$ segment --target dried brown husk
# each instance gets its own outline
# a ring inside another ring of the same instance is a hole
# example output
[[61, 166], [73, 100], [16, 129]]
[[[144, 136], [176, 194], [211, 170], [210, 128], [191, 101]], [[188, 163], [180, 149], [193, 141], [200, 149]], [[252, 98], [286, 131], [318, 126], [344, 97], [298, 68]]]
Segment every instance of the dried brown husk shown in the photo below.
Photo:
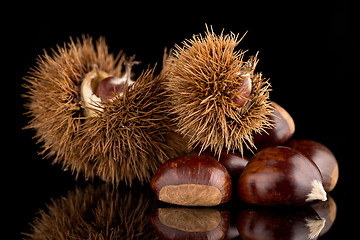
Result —
[[[208, 29], [204, 37], [200, 34], [194, 35], [192, 39], [184, 41], [182, 46], [176, 45], [176, 48], [167, 60], [166, 71], [166, 88], [168, 92], [168, 99], [171, 113], [175, 116], [173, 120], [177, 124], [178, 132], [189, 138], [189, 142], [192, 147], [199, 147], [203, 150], [209, 148], [219, 155], [224, 147], [229, 151], [238, 151], [242, 153], [245, 147], [251, 149], [254, 145], [252, 136], [254, 132], [262, 132], [266, 128], [270, 128], [272, 124], [266, 116], [272, 113], [269, 98], [270, 84], [268, 80], [263, 78], [261, 74], [254, 72], [258, 60], [256, 56], [250, 57], [248, 61], [243, 61], [244, 51], [236, 51], [235, 49], [241, 40], [234, 33], [216, 35], [213, 31]], [[243, 80], [240, 75], [250, 74], [252, 89], [251, 95], [242, 107], [237, 107], [232, 100], [238, 93], [238, 88]]]
[[120, 239], [159, 239], [156, 233], [151, 226], [149, 217], [154, 200], [155, 200], [146, 189], [131, 190], [124, 188], [115, 189], [107, 184], [103, 184], [98, 186], [90, 185], [85, 188], [78, 187], [74, 191], [70, 191], [67, 196], [52, 200], [45, 210], [40, 210], [39, 214], [31, 224], [31, 231], [24, 234], [26, 239], [40, 240], [44, 239], [63, 240], [79, 239], [98, 240], [107, 239], [111, 240]]
[[[25, 96], [28, 100], [26, 106], [28, 110], [27, 114], [31, 119], [27, 128], [36, 130], [36, 136], [43, 149], [40, 153], [48, 158], [52, 158], [54, 163], [61, 163], [65, 171], [69, 169], [78, 175], [82, 171], [87, 179], [97, 176], [106, 181], [116, 184], [124, 180], [129, 185], [136, 179], [143, 183], [150, 181], [152, 174], [162, 162], [185, 151], [181, 138], [173, 130], [165, 109], [161, 104], [164, 92], [159, 83], [161, 76], [155, 77], [153, 69], [149, 69], [142, 74], [131, 88], [126, 88], [122, 95], [101, 104], [102, 111], [92, 117], [84, 117], [85, 107], [81, 99], [80, 92], [81, 83], [85, 75], [95, 66], [99, 69], [112, 75], [120, 77], [123, 73], [123, 65], [128, 63], [121, 51], [116, 57], [109, 53], [105, 40], [101, 38], [94, 44], [91, 37], [83, 36], [82, 39], [73, 40], [49, 54], [45, 52], [43, 56], [38, 59], [37, 66], [31, 70], [25, 79], [28, 83], [24, 86], [29, 90]], [[174, 146], [169, 146], [167, 142], [178, 143]]]

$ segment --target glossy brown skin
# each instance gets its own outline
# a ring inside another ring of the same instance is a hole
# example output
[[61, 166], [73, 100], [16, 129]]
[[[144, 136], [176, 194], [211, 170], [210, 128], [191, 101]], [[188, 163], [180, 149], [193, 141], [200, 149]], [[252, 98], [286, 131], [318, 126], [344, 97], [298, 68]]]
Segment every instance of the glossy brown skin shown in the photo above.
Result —
[[124, 91], [125, 83], [115, 85], [111, 83], [111, 80], [115, 78], [114, 76], [110, 76], [100, 81], [95, 91], [95, 95], [102, 99], [103, 100], [108, 100], [114, 98], [116, 94], [121, 93]]
[[251, 159], [245, 156], [242, 157], [240, 154], [234, 153], [230, 153], [232, 152], [226, 153], [224, 150], [221, 154], [219, 162], [226, 168], [229, 174], [233, 179], [239, 177], [244, 169], [250, 160]]
[[254, 143], [258, 151], [262, 150], [262, 149], [274, 146], [284, 145], [294, 134], [295, 128], [294, 122], [290, 115], [281, 106], [274, 102], [270, 103], [274, 107], [273, 116], [268, 116], [269, 119], [274, 123], [274, 127], [265, 131], [269, 134], [264, 133], [258, 134], [254, 134]]
[[311, 233], [311, 228], [309, 227], [309, 223], [320, 225], [324, 222], [312, 208], [308, 206], [292, 208], [246, 208], [239, 211], [237, 219], [237, 227], [241, 237], [241, 239], [248, 240], [252, 240], [259, 239], [263, 240], [296, 239], [304, 239], [302, 240], [310, 239], [309, 236]]
[[245, 168], [239, 179], [237, 187], [240, 199], [246, 203], [258, 205], [301, 205], [306, 204], [307, 195], [312, 192], [312, 181], [315, 180], [322, 182], [322, 178], [320, 172], [315, 163], [305, 157], [297, 152], [287, 147], [278, 146], [265, 149], [257, 153], [249, 162]]
[[[162, 222], [159, 216], [159, 209], [155, 209], [150, 216], [151, 223], [162, 239], [177, 239], [181, 240], [186, 239], [223, 239], [225, 235], [228, 230], [230, 222], [230, 212], [226, 210], [218, 210], [211, 208], [212, 209], [206, 208], [201, 208], [200, 211], [204, 211], [209, 210], [218, 211], [221, 218], [220, 222], [216, 228], [208, 231], [184, 231], [184, 229], [180, 230], [170, 226], [167, 224]], [[191, 218], [189, 221], [183, 221], [182, 224], [190, 224], [194, 222]], [[190, 211], [197, 211], [199, 208], [192, 208], [188, 209], [183, 207], [182, 209], [186, 209]], [[171, 216], [174, 218], [181, 219], [181, 216], [177, 216], [176, 212]], [[205, 215], [203, 221], [212, 221], [208, 217], [207, 219]], [[188, 226], [189, 230], [193, 228], [193, 226]], [[198, 215], [195, 212], [194, 216]], [[199, 223], [200, 227], [203, 224]], [[181, 209], [178, 211], [181, 212]]]
[[[238, 178], [249, 161], [250, 157], [240, 155], [240, 154], [232, 152], [227, 152], [226, 148], [222, 151], [219, 159], [208, 149], [207, 149], [202, 152], [201, 152], [200, 156], [207, 156], [214, 159], [219, 161], [227, 170], [232, 179]], [[193, 153], [198, 154], [199, 152], [199, 148], [195, 148]]]
[[335, 186], [337, 182], [339, 173], [337, 160], [331, 151], [327, 147], [320, 143], [312, 140], [307, 140], [297, 139], [289, 142], [287, 146], [301, 153], [314, 162], [318, 167], [323, 177], [323, 183], [324, 189], [328, 192], [332, 190]]
[[193, 154], [188, 155], [172, 159], [162, 164], [154, 175], [151, 182], [151, 187], [158, 197], [160, 191], [164, 186], [186, 184], [192, 184], [213, 186], [219, 189], [222, 195], [220, 204], [229, 201], [231, 197], [232, 186], [231, 179], [225, 167], [216, 160], [207, 156], [200, 156]]
[[243, 79], [243, 81], [238, 88], [239, 89], [238, 96], [234, 97], [233, 100], [234, 104], [238, 107], [242, 107], [243, 106], [250, 96], [252, 91], [252, 87], [250, 75], [248, 76], [243, 76], [239, 77]]

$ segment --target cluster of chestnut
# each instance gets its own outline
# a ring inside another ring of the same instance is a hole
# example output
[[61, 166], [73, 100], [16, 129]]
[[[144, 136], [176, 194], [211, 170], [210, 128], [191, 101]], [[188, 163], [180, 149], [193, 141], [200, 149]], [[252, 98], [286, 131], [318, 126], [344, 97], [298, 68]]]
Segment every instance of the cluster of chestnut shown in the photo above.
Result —
[[330, 150], [321, 143], [311, 140], [291, 139], [295, 130], [295, 125], [293, 119], [287, 111], [273, 101], [274, 112], [269, 117], [274, 123], [274, 127], [268, 130], [266, 134], [254, 134], [254, 142], [258, 151], [250, 158], [240, 154], [224, 150], [218, 158], [209, 151], [205, 151], [200, 154], [196, 152], [172, 159], [162, 164], [152, 178], [151, 187], [160, 201], [185, 206], [214, 206], [229, 201], [233, 192], [237, 193], [238, 197], [245, 203], [265, 206], [278, 205], [299, 206], [315, 200], [327, 201], [327, 192], [331, 191], [337, 183], [339, 170], [336, 159]]

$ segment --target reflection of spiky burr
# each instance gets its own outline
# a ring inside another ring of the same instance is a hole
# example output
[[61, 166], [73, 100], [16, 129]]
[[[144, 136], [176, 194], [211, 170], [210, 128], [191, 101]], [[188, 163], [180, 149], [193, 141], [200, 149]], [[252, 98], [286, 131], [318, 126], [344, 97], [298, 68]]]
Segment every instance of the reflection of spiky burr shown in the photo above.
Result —
[[[136, 79], [132, 79], [131, 66], [136, 63], [131, 57], [128, 61], [122, 53], [115, 57], [109, 53], [105, 41], [101, 37], [94, 45], [91, 38], [84, 37], [75, 42], [71, 40], [69, 44], [60, 47], [51, 54], [45, 53], [43, 57], [39, 58], [37, 65], [26, 78], [27, 84], [28, 114], [31, 118], [28, 128], [36, 129], [36, 136], [42, 144], [44, 150], [41, 152], [47, 157], [53, 157], [55, 163], [61, 163], [64, 169], [70, 169], [78, 174], [83, 171], [86, 178], [97, 176], [104, 180], [116, 184], [123, 180], [130, 185], [134, 179], [144, 182], [150, 181], [151, 176], [160, 164], [168, 159], [182, 153], [185, 145], [179, 137], [172, 131], [166, 108], [161, 104], [164, 92], [161, 87], [162, 76], [154, 76], [154, 70], [148, 70], [144, 72]], [[122, 67], [127, 67], [125, 72]]]
[[256, 57], [252, 57], [247, 61], [243, 61], [244, 51], [234, 51], [240, 41], [235, 34], [223, 35], [217, 35], [208, 29], [205, 36], [196, 35], [190, 40], [184, 42], [183, 47], [177, 46], [172, 55], [168, 58], [166, 67], [167, 79], [166, 84], [172, 113], [176, 116], [174, 120], [180, 133], [190, 138], [190, 145], [194, 147], [199, 146], [204, 149], [209, 147], [219, 154], [224, 147], [231, 151], [237, 150], [242, 152], [244, 144], [247, 148], [253, 145], [252, 133], [260, 132], [271, 125], [266, 117], [271, 111], [269, 99], [269, 91], [270, 85], [268, 81], [262, 78], [261, 74], [254, 72], [258, 61]]
[[87, 239], [91, 240], [100, 239], [108, 239], [112, 240], [119, 239], [159, 239], [151, 226], [149, 216], [151, 211], [151, 207], [154, 202], [151, 193], [145, 189], [130, 190], [125, 188], [115, 189], [106, 184], [98, 186], [90, 185], [85, 188], [78, 188], [74, 191], [69, 192], [67, 196], [52, 201], [47, 210], [41, 210], [39, 215], [31, 225], [32, 228], [31, 233], [26, 234], [27, 238], [35, 240], [50, 239], [56, 240], [71, 239]]

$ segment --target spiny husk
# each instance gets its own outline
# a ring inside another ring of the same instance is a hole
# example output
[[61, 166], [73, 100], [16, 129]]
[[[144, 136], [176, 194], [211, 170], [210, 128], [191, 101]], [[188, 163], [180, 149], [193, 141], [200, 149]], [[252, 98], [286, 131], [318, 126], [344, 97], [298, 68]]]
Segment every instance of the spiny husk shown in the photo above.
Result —
[[[87, 168], [91, 168], [95, 169], [97, 174], [107, 181], [118, 183], [119, 179], [124, 181], [131, 184], [132, 178], [136, 178], [143, 182], [147, 182], [151, 180], [152, 173], [156, 171], [160, 164], [172, 157], [174, 157], [186, 149], [186, 145], [178, 135], [170, 129], [171, 123], [166, 114], [167, 109], [162, 103], [164, 92], [161, 83], [163, 82], [162, 75], [155, 77], [152, 69], [142, 74], [135, 82], [129, 91], [124, 91], [123, 95], [114, 99], [106, 104], [102, 106], [103, 111], [99, 112], [99, 117], [90, 118], [85, 122], [77, 140], [80, 151], [80, 158]], [[128, 177], [121, 179], [123, 175]]]
[[[243, 61], [245, 51], [235, 51], [235, 47], [239, 44], [240, 40], [233, 33], [226, 35], [222, 34], [216, 35], [213, 31], [207, 30], [205, 37], [201, 35], [194, 35], [192, 39], [184, 41], [182, 47], [177, 45], [171, 56], [167, 60], [166, 72], [167, 78], [166, 87], [171, 108], [171, 113], [175, 115], [174, 121], [178, 127], [178, 132], [188, 137], [192, 147], [200, 146], [202, 150], [209, 148], [219, 155], [224, 147], [229, 151], [238, 151], [243, 152], [244, 145], [248, 148], [254, 147], [252, 135], [255, 132], [261, 132], [272, 126], [266, 115], [272, 112], [269, 99], [270, 84], [268, 80], [264, 79], [260, 73], [254, 73], [255, 68], [258, 61], [256, 56], [250, 57], [248, 61]], [[236, 107], [232, 100], [238, 93], [237, 86], [240, 86], [243, 80], [239, 75], [250, 74], [252, 85], [252, 91], [249, 98], [242, 107]]]
[[125, 188], [116, 190], [108, 185], [104, 184], [99, 186], [90, 185], [85, 188], [76, 188], [75, 191], [70, 191], [67, 196], [52, 200], [45, 210], [40, 210], [39, 215], [31, 224], [31, 232], [25, 234], [26, 239], [40, 240], [45, 239], [62, 240], [81, 239], [96, 240], [135, 239], [159, 239], [151, 226], [149, 217], [152, 205], [155, 199], [144, 189], [139, 189], [135, 192]]
[[[153, 172], [160, 163], [175, 155], [180, 154], [183, 150], [181, 140], [171, 129], [171, 125], [166, 115], [166, 109], [161, 108], [162, 90], [158, 85], [159, 78], [154, 76], [153, 70], [149, 70], [140, 76], [134, 87], [125, 89], [123, 95], [110, 101], [104, 101], [101, 107], [105, 110], [94, 117], [84, 117], [84, 106], [80, 94], [80, 89], [83, 78], [95, 65], [101, 70], [110, 74], [121, 77], [123, 65], [128, 63], [125, 56], [121, 53], [115, 57], [109, 53], [105, 40], [101, 38], [94, 44], [92, 38], [84, 36], [82, 39], [78, 39], [58, 48], [50, 54], [46, 53], [38, 59], [37, 65], [25, 79], [28, 83], [24, 86], [29, 90], [25, 96], [28, 100], [26, 106], [31, 119], [27, 128], [36, 130], [36, 137], [43, 148], [42, 154], [46, 157], [52, 157], [54, 163], [60, 163], [65, 170], [70, 169], [78, 174], [83, 171], [86, 178], [92, 178], [97, 175], [103, 180], [117, 184], [122, 181], [131, 184], [134, 179], [144, 182], [149, 181]], [[179, 144], [172, 146], [167, 145], [168, 139]]]

